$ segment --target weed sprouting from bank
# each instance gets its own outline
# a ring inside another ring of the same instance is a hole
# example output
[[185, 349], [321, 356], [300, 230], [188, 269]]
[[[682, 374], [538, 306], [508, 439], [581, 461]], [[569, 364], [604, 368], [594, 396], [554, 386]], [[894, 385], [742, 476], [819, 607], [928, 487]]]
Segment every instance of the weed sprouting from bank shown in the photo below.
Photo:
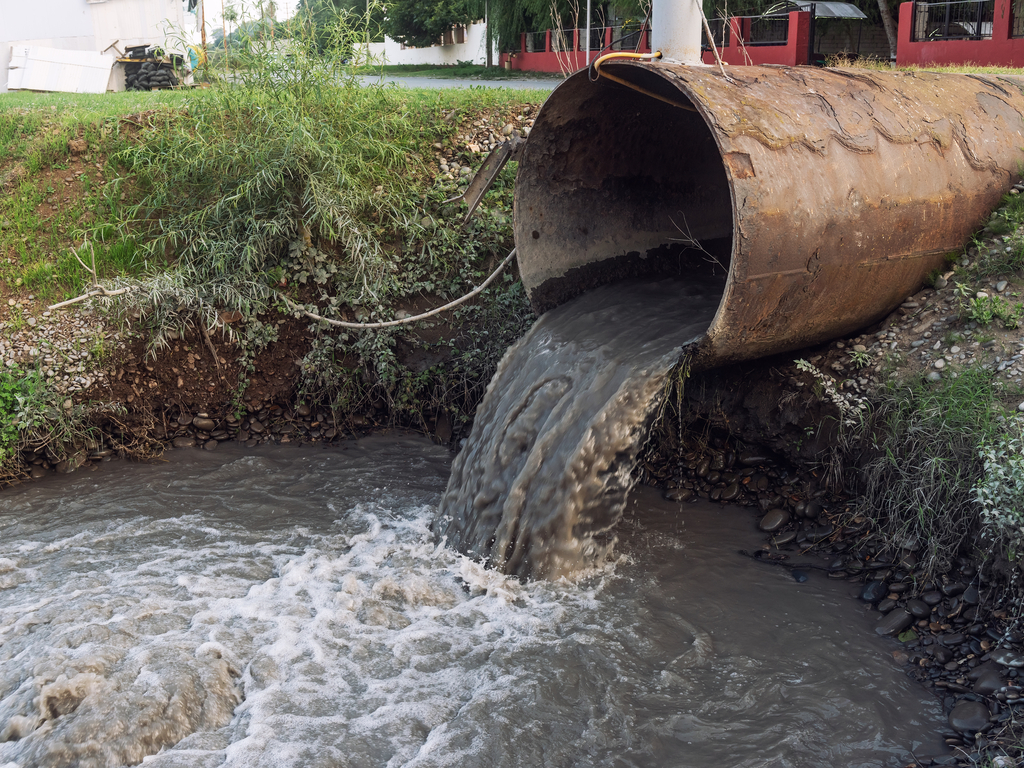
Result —
[[948, 571], [958, 556], [972, 554], [963, 550], [979, 526], [974, 490], [984, 471], [980, 448], [997, 435], [1002, 427], [993, 373], [980, 367], [969, 367], [937, 384], [921, 380], [905, 383], [892, 383], [876, 392], [871, 410], [859, 435], [851, 436], [853, 451], [861, 488], [857, 511], [874, 520], [887, 534], [888, 550], [880, 556], [898, 561], [913, 551], [922, 572], [933, 576]]

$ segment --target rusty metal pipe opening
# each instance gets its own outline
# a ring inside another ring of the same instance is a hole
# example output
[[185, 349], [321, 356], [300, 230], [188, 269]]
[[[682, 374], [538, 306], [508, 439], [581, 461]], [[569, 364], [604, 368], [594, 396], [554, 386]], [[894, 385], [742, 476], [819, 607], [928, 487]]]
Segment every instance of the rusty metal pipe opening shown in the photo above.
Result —
[[765, 67], [731, 68], [729, 81], [717, 69], [660, 63], [611, 62], [602, 66], [614, 79], [579, 72], [559, 86], [541, 109], [520, 162], [515, 202], [515, 232], [521, 276], [536, 310], [542, 312], [596, 286], [631, 277], [720, 275], [724, 289], [718, 313], [696, 351], [695, 365], [703, 367], [784, 352], [853, 332], [880, 319], [918, 288], [928, 272], [942, 266], [944, 253], [958, 249], [1019, 177], [1024, 159], [1024, 80], [1016, 77]]

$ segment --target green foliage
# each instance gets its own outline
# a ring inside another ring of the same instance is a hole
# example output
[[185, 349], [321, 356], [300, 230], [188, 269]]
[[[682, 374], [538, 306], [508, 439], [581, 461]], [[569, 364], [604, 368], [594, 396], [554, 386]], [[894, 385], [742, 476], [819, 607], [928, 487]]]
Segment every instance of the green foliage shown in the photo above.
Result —
[[869, 365], [873, 362], [873, 358], [871, 354], [865, 350], [851, 350], [848, 353], [851, 359], [852, 364], [857, 368], [863, 368]]
[[[165, 344], [172, 329], [180, 334], [217, 327], [223, 310], [239, 310], [246, 322], [225, 326], [244, 350], [236, 403], [238, 408], [259, 351], [277, 336], [274, 308], [289, 311], [276, 297], [279, 290], [314, 313], [334, 319], [393, 320], [399, 307], [432, 307], [464, 294], [490, 273], [512, 248], [511, 213], [515, 163], [505, 168], [468, 226], [461, 226], [462, 206], [445, 203], [460, 191], [459, 182], [437, 176], [434, 143], [446, 143], [461, 131], [461, 119], [535, 100], [537, 95], [490, 90], [412, 91], [383, 86], [361, 87], [345, 60], [346, 41], [359, 40], [359, 31], [340, 20], [324, 53], [309, 27], [289, 46], [287, 59], [256, 40], [239, 47], [245, 65], [230, 79], [212, 72], [213, 88], [189, 101], [185, 109], [156, 114], [117, 159], [142, 194], [119, 223], [121, 235], [147, 244], [137, 256], [153, 266], [144, 279], [118, 279], [110, 287], [127, 293], [105, 301], [136, 312], [149, 327], [153, 346]], [[423, 425], [443, 412], [458, 421], [468, 419], [501, 354], [533, 318], [521, 286], [509, 274], [472, 303], [433, 323], [382, 331], [343, 331], [314, 322], [316, 341], [300, 367], [300, 397], [351, 414], [385, 409], [392, 421]], [[482, 158], [463, 147], [459, 162], [476, 165]]]
[[1002, 602], [1014, 616], [1020, 616], [1024, 605], [1024, 576], [1019, 563], [1024, 555], [1024, 417], [1018, 414], [1004, 423], [1004, 429], [984, 440], [978, 450], [983, 469], [972, 488], [980, 515], [981, 533], [985, 541], [986, 557], [995, 556], [996, 565], [1007, 577], [1003, 587]]
[[956, 283], [955, 292], [957, 296], [961, 315], [963, 319], [975, 322], [982, 326], [987, 325], [998, 319], [1006, 329], [1015, 329], [1019, 327], [1024, 314], [1024, 304], [1011, 302], [999, 295], [989, 295], [984, 292], [974, 293], [973, 289], [966, 283]]
[[376, 0], [300, 0], [297, 14], [288, 23], [293, 36], [303, 36], [311, 38], [317, 49], [322, 52], [327, 51], [338, 41], [331, 31], [341, 24], [360, 30], [363, 41], [382, 42], [384, 38], [385, 12], [384, 5]]
[[1017, 560], [1024, 552], [1024, 422], [1019, 416], [1007, 424], [1005, 430], [984, 441], [980, 448], [980, 456], [985, 470], [974, 487], [977, 502], [980, 508], [982, 522], [986, 532], [993, 541], [998, 543], [1010, 560]]
[[[980, 235], [975, 237], [973, 245], [979, 252], [970, 269], [970, 275], [976, 280], [988, 277], [1007, 276], [1024, 271], [1024, 209], [1024, 195], [1008, 196], [1004, 200], [1002, 205], [993, 215]], [[985, 242], [982, 237], [990, 234], [1004, 237], [1002, 241]]]
[[[175, 282], [195, 288], [200, 303], [217, 303], [250, 316], [265, 308], [269, 296], [264, 273], [276, 265], [289, 242], [305, 233], [337, 244], [346, 292], [356, 296], [386, 293], [389, 278], [387, 238], [394, 229], [411, 223], [407, 184], [425, 171], [417, 149], [423, 150], [408, 111], [408, 100], [399, 90], [360, 86], [342, 67], [341, 42], [324, 55], [317, 52], [312, 36], [294, 45], [294, 55], [285, 61], [263, 46], [252, 45], [245, 51], [248, 64], [233, 84], [224, 84], [190, 103], [186, 113], [164, 113], [119, 158], [147, 193], [120, 222], [125, 235], [144, 232], [149, 259], [158, 264], [168, 252], [176, 258], [165, 288]], [[340, 42], [356, 33], [339, 26], [333, 38]]]
[[[543, 31], [547, 29], [562, 29], [583, 28], [587, 26], [585, 5], [567, 0], [491, 0], [489, 7], [492, 26], [500, 50], [509, 51], [518, 49], [521, 33]], [[618, 0], [610, 5], [593, 3], [591, 24], [595, 27], [605, 26], [609, 11], [613, 8], [625, 21], [624, 27], [640, 26], [650, 11], [650, 0]], [[707, 13], [713, 9], [712, 0], [703, 0]]]
[[[62, 298], [82, 292], [85, 276], [68, 247], [89, 233], [96, 246], [97, 267], [102, 277], [139, 272], [142, 264], [133, 238], [120, 239], [110, 221], [117, 218], [125, 189], [113, 179], [117, 169], [104, 159], [125, 145], [118, 121], [108, 116], [103, 106], [71, 95], [66, 111], [55, 112], [47, 103], [53, 100], [39, 96], [40, 106], [34, 109], [0, 108], [0, 155], [14, 163], [0, 173], [0, 186], [7, 175], [10, 194], [0, 196], [0, 252], [8, 257], [0, 261], [0, 280], [10, 289], [28, 287], [43, 299]], [[87, 154], [72, 160], [67, 143], [76, 137], [85, 141]], [[135, 106], [139, 100], [124, 100], [125, 106]], [[21, 101], [21, 94], [10, 95]]]
[[0, 369], [0, 467], [8, 465], [14, 457], [19, 445], [21, 434], [25, 430], [35, 426], [37, 420], [33, 415], [39, 408], [45, 386], [43, 378], [35, 371], [25, 371], [16, 367]]
[[968, 366], [955, 376], [933, 383], [921, 379], [908, 383], [891, 383], [877, 393], [865, 425], [846, 463], [863, 465], [858, 475], [862, 484], [857, 512], [874, 519], [890, 550], [879, 557], [899, 559], [901, 547], [908, 543], [918, 544], [922, 568], [929, 574], [945, 572], [977, 529], [978, 515], [973, 492], [983, 471], [979, 448], [1001, 431], [1000, 413], [993, 373], [978, 366]]
[[387, 35], [397, 41], [411, 47], [428, 47], [439, 43], [444, 33], [456, 26], [467, 25], [484, 16], [483, 3], [478, 0], [389, 0], [384, 28]]

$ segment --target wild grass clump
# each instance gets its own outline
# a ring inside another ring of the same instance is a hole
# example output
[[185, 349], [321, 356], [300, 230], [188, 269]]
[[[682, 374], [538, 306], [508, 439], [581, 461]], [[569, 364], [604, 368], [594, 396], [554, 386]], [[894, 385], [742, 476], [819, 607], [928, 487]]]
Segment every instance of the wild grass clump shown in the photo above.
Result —
[[78, 451], [83, 451], [99, 433], [93, 423], [101, 410], [110, 411], [111, 407], [102, 407], [91, 404], [76, 404], [48, 386], [46, 380], [39, 370], [16, 367], [0, 369], [0, 487], [24, 474], [25, 464], [22, 451], [28, 449], [38, 452], [44, 452], [55, 461], [63, 459]]
[[[464, 231], [456, 226], [458, 209], [444, 200], [456, 190], [435, 184], [431, 145], [455, 135], [459, 114], [512, 101], [509, 93], [411, 91], [378, 84], [364, 85], [350, 73], [351, 32], [341, 20], [335, 33], [338, 43], [323, 51], [309, 39], [293, 39], [286, 58], [254, 40], [242, 47], [248, 66], [231, 77], [214, 78], [214, 87], [189, 101], [184, 109], [155, 115], [136, 142], [118, 156], [145, 195], [122, 222], [123, 233], [147, 240], [148, 259], [164, 271], [159, 281], [143, 282], [129, 300], [150, 322], [157, 346], [165, 342], [169, 320], [181, 321], [182, 313], [159, 305], [173, 302], [169, 288], [189, 293], [179, 303], [212, 318], [218, 310], [239, 310], [248, 318], [268, 309], [278, 290], [296, 291], [333, 318], [356, 306], [371, 319], [392, 319], [396, 299], [421, 293], [452, 297], [469, 285], [469, 277], [494, 255], [511, 248], [510, 225], [495, 214], [510, 203], [514, 169], [506, 169], [493, 196], [508, 198], [477, 217]], [[295, 285], [290, 247], [299, 242], [329, 254], [330, 281]]]
[[1002, 74], [1019, 75], [1024, 73], [1024, 69], [1019, 68], [981, 65], [970, 62], [954, 65], [907, 65], [897, 66], [886, 60], [869, 57], [863, 58], [858, 58], [851, 54], [839, 53], [826, 58], [826, 66], [840, 68], [872, 69], [870, 70], [914, 72], [920, 71], [971, 74]]
[[957, 376], [934, 383], [921, 379], [907, 383], [892, 383], [877, 392], [853, 453], [859, 454], [859, 471], [853, 470], [861, 485], [857, 512], [874, 520], [887, 545], [882, 557], [899, 560], [903, 549], [916, 550], [921, 570], [929, 577], [948, 571], [958, 555], [966, 555], [980, 524], [974, 489], [985, 473], [981, 449], [1000, 433], [1001, 415], [993, 373], [977, 365], [962, 369]]

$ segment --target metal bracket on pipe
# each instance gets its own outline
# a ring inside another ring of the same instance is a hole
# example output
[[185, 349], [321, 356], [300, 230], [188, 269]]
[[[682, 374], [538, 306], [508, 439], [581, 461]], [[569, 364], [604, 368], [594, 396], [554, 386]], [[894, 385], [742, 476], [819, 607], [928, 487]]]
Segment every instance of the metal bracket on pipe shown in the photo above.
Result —
[[445, 201], [445, 203], [464, 201], [469, 206], [462, 225], [466, 225], [485, 194], [491, 186], [504, 165], [510, 160], [518, 160], [526, 143], [526, 139], [514, 135], [507, 141], [503, 142], [491, 151], [463, 194]]

